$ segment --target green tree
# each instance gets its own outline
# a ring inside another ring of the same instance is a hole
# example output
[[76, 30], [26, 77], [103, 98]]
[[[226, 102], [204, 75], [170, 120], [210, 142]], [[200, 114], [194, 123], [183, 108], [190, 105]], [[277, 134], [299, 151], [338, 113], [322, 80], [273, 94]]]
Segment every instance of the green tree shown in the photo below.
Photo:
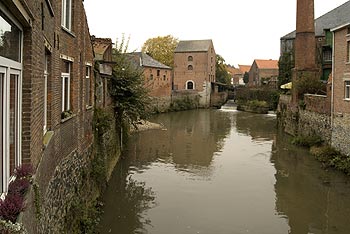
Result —
[[123, 37], [119, 45], [116, 42], [116, 46], [113, 50], [113, 59], [115, 62], [112, 73], [112, 78], [109, 87], [109, 92], [112, 98], [117, 119], [122, 124], [125, 120], [128, 124], [135, 125], [141, 119], [147, 118], [149, 112], [147, 107], [150, 99], [146, 90], [143, 85], [143, 73], [140, 67], [136, 66], [126, 52], [128, 44]]
[[178, 39], [170, 35], [169, 35], [161, 37], [162, 36], [160, 36], [153, 38], [148, 39], [143, 45], [142, 48], [142, 52], [146, 53], [156, 60], [168, 66], [173, 67], [174, 61], [174, 52], [178, 43]]
[[221, 83], [228, 84], [228, 85], [231, 84], [231, 77], [227, 69], [227, 64], [226, 66], [225, 61], [223, 57], [218, 54], [216, 56], [216, 81]]
[[249, 83], [249, 73], [247, 72], [245, 72], [243, 78], [243, 80], [245, 84]]
[[292, 53], [288, 52], [287, 53], [283, 53], [280, 57], [278, 64], [279, 68], [278, 85], [278, 87], [289, 82], [291, 82], [292, 78], [292, 69], [294, 68], [295, 64], [293, 58]]

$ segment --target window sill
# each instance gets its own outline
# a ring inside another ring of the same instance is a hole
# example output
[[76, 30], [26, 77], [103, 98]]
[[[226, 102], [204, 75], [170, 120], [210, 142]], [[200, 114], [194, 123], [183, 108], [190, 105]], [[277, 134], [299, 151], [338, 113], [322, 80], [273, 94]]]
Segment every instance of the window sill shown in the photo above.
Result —
[[44, 136], [43, 139], [43, 143], [44, 149], [47, 147], [54, 134], [54, 131], [47, 131]]
[[350, 102], [350, 99], [345, 99], [347, 98], [343, 99], [343, 101]]
[[61, 118], [61, 123], [67, 122], [69, 120], [76, 116], [76, 114], [73, 114], [69, 116], [62, 119]]
[[63, 26], [61, 26], [62, 30], [69, 34], [71, 36], [75, 38], [76, 36], [74, 33], [65, 27]]

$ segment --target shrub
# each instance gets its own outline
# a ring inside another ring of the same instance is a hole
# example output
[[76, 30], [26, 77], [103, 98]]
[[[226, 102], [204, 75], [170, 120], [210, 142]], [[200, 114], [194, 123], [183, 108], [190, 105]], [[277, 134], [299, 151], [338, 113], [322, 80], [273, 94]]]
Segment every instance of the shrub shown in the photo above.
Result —
[[33, 169], [31, 165], [27, 164], [23, 164], [20, 166], [15, 168], [14, 174], [16, 177], [17, 178], [21, 178], [31, 176], [33, 175]]
[[24, 209], [24, 197], [18, 194], [8, 194], [5, 198], [4, 200], [0, 200], [0, 216], [2, 219], [10, 221], [14, 223], [15, 222], [16, 222], [17, 217]]
[[323, 139], [322, 141], [321, 137], [314, 135], [310, 135], [312, 136], [298, 136], [293, 138], [292, 140], [292, 144], [301, 146], [306, 147], [318, 146], [322, 144], [323, 143]]
[[8, 194], [16, 194], [24, 196], [28, 189], [30, 185], [30, 183], [28, 179], [24, 178], [20, 178], [13, 181], [9, 184], [8, 190]]

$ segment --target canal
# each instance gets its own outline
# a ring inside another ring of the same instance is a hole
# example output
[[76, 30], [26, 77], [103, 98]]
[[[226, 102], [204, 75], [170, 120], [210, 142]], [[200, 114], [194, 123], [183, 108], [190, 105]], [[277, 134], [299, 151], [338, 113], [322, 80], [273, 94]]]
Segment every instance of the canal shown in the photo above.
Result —
[[114, 170], [106, 191], [102, 197], [104, 203], [103, 213], [99, 227], [99, 233], [142, 234], [239, 234], [243, 233], [258, 234], [341, 234], [350, 233], [350, 179], [342, 174], [331, 170], [324, 170], [305, 149], [291, 145], [289, 136], [278, 131], [276, 127], [276, 117], [272, 115], [263, 115], [234, 111], [208, 110], [195, 110], [182, 112], [163, 114], [154, 117], [151, 121], [160, 123], [165, 127], [161, 130], [151, 130], [138, 133], [132, 136], [124, 153], [123, 158]]

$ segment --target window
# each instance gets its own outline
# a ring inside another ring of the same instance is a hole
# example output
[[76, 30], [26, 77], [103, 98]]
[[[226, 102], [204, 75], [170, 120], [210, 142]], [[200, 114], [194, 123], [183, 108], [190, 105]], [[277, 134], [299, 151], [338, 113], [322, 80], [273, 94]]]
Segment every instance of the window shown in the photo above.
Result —
[[193, 57], [192, 56], [188, 56], [188, 61], [193, 61]]
[[166, 79], [166, 75], [163, 75], [163, 81], [167, 80]]
[[71, 62], [63, 60], [63, 65], [61, 77], [62, 79], [62, 112], [69, 111], [70, 109], [70, 88], [71, 78], [70, 74], [71, 70]]
[[345, 98], [346, 100], [350, 100], [350, 81], [345, 81]]
[[150, 80], [153, 80], [153, 74], [150, 74]]
[[18, 25], [4, 12], [2, 10], [0, 4], [0, 152], [1, 156], [0, 163], [1, 168], [0, 173], [0, 193], [6, 192], [10, 177], [15, 167], [20, 165], [21, 161], [21, 127], [22, 87], [22, 71], [21, 56], [22, 32]]
[[161, 76], [160, 75], [160, 70], [157, 70], [157, 77]]
[[70, 31], [72, 30], [71, 25], [72, 27], [72, 0], [62, 0], [62, 18], [61, 23], [63, 27]]
[[48, 107], [47, 109], [48, 102], [47, 104], [48, 97], [47, 99], [48, 93], [48, 79], [49, 71], [48, 73], [49, 54], [47, 53], [45, 53], [44, 64], [44, 104], [43, 102], [44, 108], [44, 115], [43, 120], [44, 118], [43, 129], [43, 133], [44, 135], [47, 131], [47, 126], [48, 120], [47, 122], [48, 116]]
[[188, 70], [193, 70], [193, 66], [192, 65], [188, 65]]
[[350, 41], [347, 41], [347, 62], [350, 62]]
[[193, 81], [187, 81], [186, 84], [186, 89], [189, 90], [193, 90], [194, 89], [194, 85]]
[[91, 66], [86, 66], [85, 76], [86, 80], [85, 78], [86, 84], [86, 105], [88, 106], [92, 106], [92, 97], [91, 80]]
[[323, 61], [326, 62], [331, 62], [332, 60], [332, 50], [328, 49], [324, 49], [326, 50], [323, 50]]

